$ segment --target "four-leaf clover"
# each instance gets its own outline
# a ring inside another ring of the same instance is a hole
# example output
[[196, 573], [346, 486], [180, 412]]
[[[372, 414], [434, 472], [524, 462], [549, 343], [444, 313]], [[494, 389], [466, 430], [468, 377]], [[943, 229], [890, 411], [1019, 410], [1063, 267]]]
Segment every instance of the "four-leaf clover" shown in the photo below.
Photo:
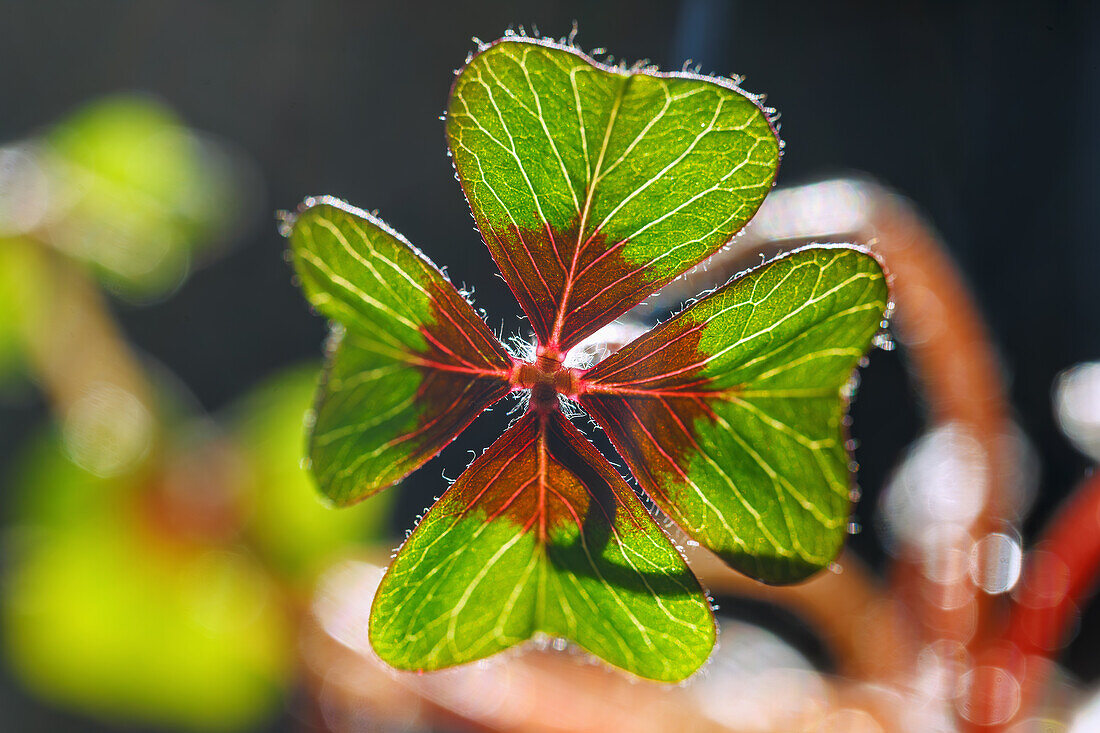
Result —
[[716, 637], [709, 600], [677, 549], [629, 485], [561, 411], [561, 398], [576, 402], [608, 435], [645, 494], [688, 535], [743, 572], [772, 584], [801, 580], [832, 561], [842, 544], [849, 511], [850, 459], [845, 444], [846, 383], [880, 327], [888, 299], [885, 277], [877, 259], [853, 247], [808, 247], [763, 265], [716, 290], [589, 370], [566, 367], [567, 355], [577, 344], [725, 245], [758, 209], [776, 176], [781, 145], [764, 108], [727, 79], [605, 66], [565, 45], [512, 36], [484, 48], [457, 74], [445, 125], [455, 168], [481, 234], [535, 331], [536, 353], [529, 362], [510, 353], [435, 265], [381, 220], [331, 198], [308, 199], [290, 227], [293, 262], [310, 303], [337, 324], [310, 431], [309, 457], [321, 490], [337, 504], [351, 504], [390, 486], [434, 456], [488, 406], [517, 391], [528, 395], [527, 411], [473, 463], [433, 506], [397, 554], [376, 595], [368, 632], [379, 657], [399, 669], [432, 670], [486, 657], [540, 634], [565, 638], [635, 675], [669, 682], [687, 677], [707, 659]]

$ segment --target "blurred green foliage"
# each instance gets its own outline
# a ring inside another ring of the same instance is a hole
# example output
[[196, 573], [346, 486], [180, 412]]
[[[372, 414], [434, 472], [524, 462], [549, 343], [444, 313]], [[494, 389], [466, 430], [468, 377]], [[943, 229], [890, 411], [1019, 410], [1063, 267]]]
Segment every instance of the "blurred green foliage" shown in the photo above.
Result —
[[[56, 424], [27, 441], [5, 486], [13, 521], [6, 533], [12, 549], [3, 579], [0, 619], [7, 663], [21, 682], [42, 698], [94, 716], [180, 730], [227, 731], [247, 729], [276, 713], [292, 680], [298, 624], [317, 577], [332, 561], [384, 538], [390, 499], [379, 499], [340, 513], [325, 506], [302, 465], [303, 419], [316, 387], [316, 365], [276, 374], [215, 419], [190, 415], [173, 381], [153, 373], [127, 378], [90, 362], [130, 364], [125, 343], [87, 343], [113, 338], [111, 327], [92, 334], [80, 318], [58, 326], [54, 314], [100, 309], [99, 300], [70, 286], [86, 284], [78, 262], [112, 292], [134, 302], [163, 297], [183, 280], [195, 259], [227, 239], [241, 218], [244, 168], [227, 150], [192, 133], [168, 107], [143, 95], [119, 95], [92, 102], [37, 137], [0, 150], [0, 384], [33, 366], [58, 414]], [[40, 378], [55, 365], [66, 376], [61, 399], [55, 381]], [[131, 392], [150, 382], [150, 405]], [[66, 364], [41, 363], [42, 359], [69, 358], [75, 351], [83, 355]], [[36, 337], [61, 334], [44, 349]]]
[[57, 250], [88, 267], [105, 288], [129, 301], [144, 302], [166, 296], [185, 279], [195, 261], [229, 240], [241, 224], [252, 185], [248, 165], [224, 146], [206, 140], [185, 126], [170, 108], [149, 96], [121, 94], [93, 101], [37, 136], [0, 148], [0, 314], [0, 384], [22, 372], [30, 340], [51, 324], [43, 323], [38, 303], [51, 293], [49, 251]]
[[10, 664], [24, 683], [44, 697], [102, 717], [119, 717], [198, 730], [237, 730], [270, 711], [289, 668], [290, 621], [276, 604], [274, 585], [254, 558], [240, 553], [177, 543], [156, 536], [142, 521], [133, 497], [142, 490], [136, 475], [103, 480], [68, 461], [55, 434], [38, 439], [26, 455], [20, 478], [16, 481], [18, 521], [11, 565], [6, 579], [3, 608], [4, 639]]
[[[297, 614], [319, 572], [337, 557], [383, 537], [388, 505], [386, 500], [367, 502], [348, 511], [324, 507], [300, 463], [303, 414], [315, 388], [316, 366], [279, 373], [238, 401], [219, 428], [194, 422], [177, 425], [173, 444], [134, 472], [109, 478], [96, 477], [68, 459], [56, 429], [30, 441], [12, 483], [15, 521], [11, 534], [14, 549], [4, 588], [2, 618], [6, 655], [19, 679], [41, 696], [100, 717], [199, 731], [241, 731], [274, 714], [291, 679]], [[231, 526], [224, 528], [224, 502], [207, 501], [212, 516], [195, 519], [163, 502], [164, 485], [180, 482], [170, 466], [187, 466], [180, 491], [184, 500], [213, 491], [233, 501]], [[212, 444], [230, 452], [232, 470], [205, 472]]]
[[129, 299], [140, 300], [160, 296], [177, 286], [188, 273], [193, 256], [221, 240], [239, 213], [239, 192], [234, 185], [235, 172], [224, 150], [197, 137], [164, 104], [145, 96], [121, 95], [94, 101], [48, 131], [41, 141], [42, 164], [47, 174], [49, 202], [45, 224], [45, 237], [57, 247], [91, 264], [107, 288]]

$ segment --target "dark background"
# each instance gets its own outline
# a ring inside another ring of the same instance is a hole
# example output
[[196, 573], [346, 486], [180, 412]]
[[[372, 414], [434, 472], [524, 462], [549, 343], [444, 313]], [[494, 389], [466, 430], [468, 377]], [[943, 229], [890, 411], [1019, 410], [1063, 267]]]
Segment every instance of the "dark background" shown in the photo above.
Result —
[[[781, 112], [785, 150], [780, 185], [851, 171], [864, 171], [911, 197], [942, 232], [990, 323], [1010, 382], [1017, 417], [1041, 456], [1040, 494], [1024, 532], [1029, 539], [1088, 466], [1058, 432], [1049, 403], [1052, 381], [1060, 370], [1100, 355], [1100, 248], [1100, 9], [1088, 3], [920, 2], [553, 2], [400, 3], [269, 0], [250, 2], [0, 1], [0, 141], [24, 137], [93, 97], [120, 90], [146, 90], [166, 100], [192, 126], [240, 148], [259, 168], [265, 188], [248, 232], [229, 253], [193, 275], [172, 298], [144, 308], [114, 305], [128, 335], [141, 350], [173, 371], [207, 409], [216, 410], [275, 368], [319, 356], [325, 328], [293, 287], [272, 213], [312, 194], [333, 194], [379, 214], [448, 270], [452, 280], [472, 286], [493, 327], [510, 334], [524, 331], [518, 308], [494, 270], [454, 180], [440, 121], [453, 70], [462, 63], [475, 35], [489, 41], [517, 23], [560, 38], [578, 21], [580, 47], [605, 47], [618, 59], [646, 58], [674, 70], [690, 57], [707, 72], [744, 74], [747, 90], [764, 93]], [[909, 390], [902, 353], [875, 352], [854, 410], [865, 498], [856, 515], [869, 524], [875, 496], [922, 420]], [[473, 449], [483, 448], [508, 419], [499, 408], [404, 485], [394, 526], [403, 526], [442, 489], [441, 470], [454, 479]], [[24, 699], [8, 681], [0, 686], [0, 730], [55, 730], [77, 724]], [[1089, 680], [1100, 674], [1098, 610], [1090, 609], [1067, 659], [1070, 669]], [[32, 401], [0, 411], [0, 462], [10, 458], [27, 428], [45, 418], [44, 404]], [[852, 542], [873, 563], [882, 559], [873, 535], [866, 531]]]

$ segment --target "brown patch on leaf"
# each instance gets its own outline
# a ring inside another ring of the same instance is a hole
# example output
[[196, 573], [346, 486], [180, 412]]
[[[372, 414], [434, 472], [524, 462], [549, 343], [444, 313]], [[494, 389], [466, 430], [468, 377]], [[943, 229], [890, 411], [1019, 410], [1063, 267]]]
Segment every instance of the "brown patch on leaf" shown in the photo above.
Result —
[[514, 227], [490, 228], [485, 220], [479, 222], [490, 250], [502, 273], [528, 317], [541, 346], [564, 352], [584, 338], [629, 310], [669, 279], [656, 278], [622, 256], [627, 240], [609, 241], [604, 232], [587, 233], [582, 237], [577, 236], [579, 223], [576, 219], [561, 232], [548, 226], [536, 229]]
[[[453, 486], [448, 499], [450, 512], [462, 516], [476, 509], [488, 521], [505, 520], [525, 531], [536, 531], [545, 542], [556, 529], [574, 527], [587, 536], [599, 535], [606, 538], [630, 489], [614, 469], [568, 421], [560, 412], [540, 412], [531, 410], [527, 413], [470, 466]], [[637, 519], [628, 515], [630, 523]]]

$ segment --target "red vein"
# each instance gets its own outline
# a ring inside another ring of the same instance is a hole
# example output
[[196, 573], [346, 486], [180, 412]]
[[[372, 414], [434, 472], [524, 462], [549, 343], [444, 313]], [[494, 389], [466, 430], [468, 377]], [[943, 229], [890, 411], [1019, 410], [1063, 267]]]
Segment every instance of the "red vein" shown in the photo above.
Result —
[[422, 335], [429, 341], [439, 349], [452, 357], [466, 367], [472, 369], [478, 368], [475, 364], [456, 353], [433, 334], [430, 330], [425, 328], [421, 330]]
[[547, 536], [547, 515], [546, 506], [547, 472], [546, 422], [546, 413], [540, 413], [539, 418], [538, 447], [538, 471], [539, 493], [538, 499], [539, 535], [540, 542], [545, 543]]
[[[490, 348], [493, 355], [498, 357], [506, 364], [510, 363], [511, 359], [510, 355], [488, 329], [485, 323], [476, 314], [466, 313], [465, 317], [467, 322]], [[492, 362], [486, 357], [486, 363], [491, 366]], [[460, 312], [465, 312], [463, 308]]]
[[564, 275], [568, 275], [565, 265], [558, 248], [556, 240], [554, 236], [553, 229], [549, 223], [550, 222], [543, 222], [553, 250], [560, 267], [561, 267]]
[[[660, 279], [649, 283], [645, 283], [634, 289], [629, 291], [614, 303], [599, 310], [597, 316], [581, 323], [574, 327], [568, 334], [568, 338], [561, 338], [562, 343], [567, 344], [574, 342], [577, 338], [577, 334], [581, 334], [590, 328], [592, 324], [612, 313], [616, 317], [627, 309], [619, 310], [623, 303], [629, 303], [628, 308], [639, 302], [656, 289], [661, 283]], [[581, 307], [576, 307], [573, 312], [578, 312]]]
[[603, 383], [607, 386], [620, 386], [626, 384], [642, 384], [672, 378], [687, 373], [705, 366], [713, 357], [712, 356], [679, 368], [674, 370], [667, 371], [659, 374], [636, 378], [627, 382], [609, 383]]
[[535, 258], [534, 253], [525, 240], [518, 225], [514, 225], [516, 233], [523, 250], [531, 261], [532, 268], [542, 283], [551, 301], [554, 302], [554, 295], [543, 275], [538, 263]]
[[[741, 390], [740, 386], [722, 389], [710, 390], [698, 390], [674, 388], [666, 389], [653, 389], [622, 387], [618, 385], [595, 384], [589, 383], [586, 387], [586, 392], [616, 396], [627, 395], [642, 397], [665, 398], [725, 398], [739, 394]], [[699, 380], [699, 382], [710, 380]]]
[[411, 365], [434, 369], [441, 371], [476, 375], [484, 377], [498, 378], [504, 381], [508, 381], [510, 373], [508, 369], [488, 369], [473, 367], [465, 367], [436, 361], [419, 357], [413, 357], [407, 362]]
[[[590, 304], [599, 297], [624, 281], [632, 278], [639, 273], [643, 273], [654, 262], [650, 262], [635, 269], [604, 287], [598, 291], [587, 300], [573, 310], [577, 311], [581, 310]], [[623, 298], [615, 304], [621, 303]]]
[[448, 408], [442, 410], [431, 420], [417, 427], [417, 429], [396, 437], [387, 442], [384, 447], [390, 448], [417, 437], [422, 434], [428, 432], [433, 426], [450, 417], [449, 413], [465, 400], [467, 394], [474, 382], [470, 382], [458, 395]]
[[519, 488], [486, 519], [487, 523], [493, 521], [506, 511], [531, 484], [536, 480], [533, 476], [532, 478], [521, 484]]
[[[625, 507], [626, 503], [620, 496], [615, 481], [622, 482], [621, 477], [605, 458], [572, 423], [562, 416], [560, 422], [563, 431], [578, 456], [592, 467], [612, 477], [608, 483], [617, 504]], [[608, 514], [605, 508], [587, 484], [582, 484], [590, 498], [598, 505], [601, 512], [608, 521], [609, 525], [618, 539], [618, 532], [615, 528], [614, 518]], [[642, 529], [642, 525], [631, 511], [628, 516], [632, 525], [637, 529]]]
[[692, 395], [691, 399], [713, 420], [718, 421], [720, 416], [712, 409], [710, 405], [698, 396]]
[[583, 523], [572, 504], [559, 492], [555, 489], [551, 487], [549, 490], [565, 505], [569, 513], [572, 517], [579, 531], [583, 532]]
[[[499, 232], [486, 222], [486, 230], [491, 233], [497, 244], [497, 249], [503, 254], [514, 277], [512, 278], [505, 277], [506, 282], [531, 322], [537, 333], [541, 336], [546, 336], [546, 324], [541, 310], [537, 308], [534, 295], [527, 282], [511, 257], [509, 249]], [[513, 283], [513, 279], [520, 284], [526, 294], [526, 298], [522, 297]], [[522, 237], [517, 234], [522, 244]]]
[[[577, 282], [584, 277], [584, 275], [602, 260], [627, 243], [628, 240], [623, 239], [608, 248], [589, 263], [576, 275]], [[593, 240], [595, 235], [592, 236], [584, 246], [585, 247]]]

